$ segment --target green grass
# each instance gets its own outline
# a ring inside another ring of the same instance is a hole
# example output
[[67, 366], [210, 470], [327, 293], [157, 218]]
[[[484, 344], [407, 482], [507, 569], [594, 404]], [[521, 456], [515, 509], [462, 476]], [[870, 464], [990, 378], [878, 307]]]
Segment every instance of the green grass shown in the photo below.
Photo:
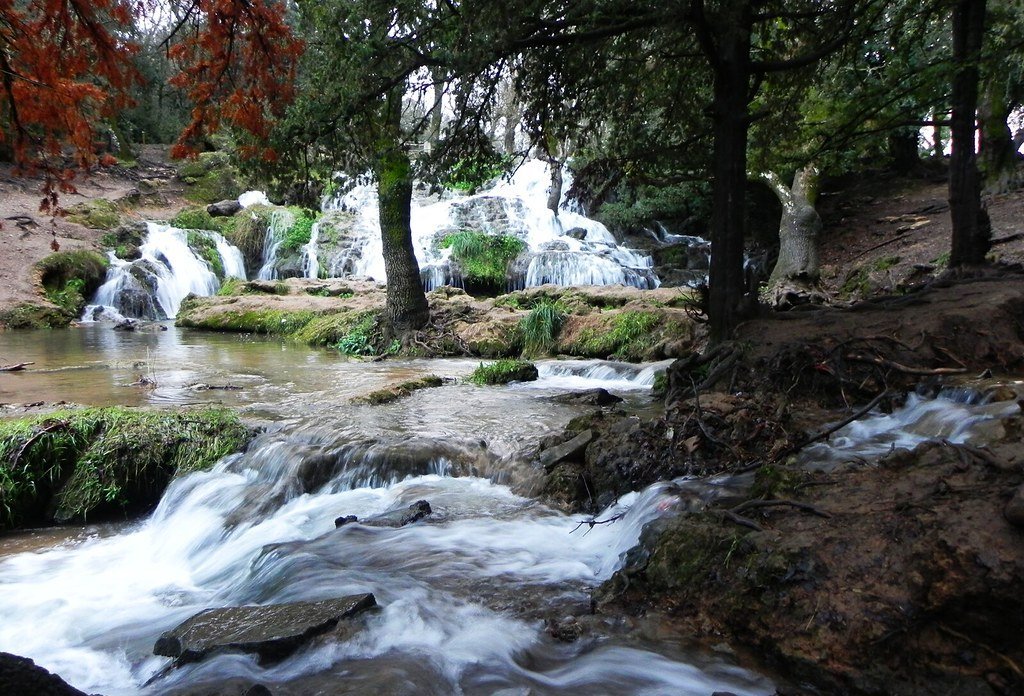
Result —
[[227, 454], [240, 450], [253, 435], [232, 410], [217, 408], [164, 412], [142, 411], [117, 407], [58, 411], [51, 414], [0, 422], [0, 530], [50, 521], [64, 522], [140, 511], [155, 503], [172, 476], [207, 468]]
[[465, 282], [499, 290], [505, 287], [508, 264], [526, 248], [525, 243], [515, 237], [504, 235], [490, 235], [480, 232], [463, 231], [447, 235], [440, 241], [439, 248], [450, 248], [452, 257], [457, 264]]
[[121, 214], [119, 209], [114, 202], [104, 199], [96, 199], [90, 201], [77, 204], [67, 210], [66, 219], [70, 221], [92, 229], [111, 230], [120, 224]]
[[557, 303], [545, 300], [534, 307], [527, 316], [522, 319], [520, 325], [524, 343], [524, 351], [528, 354], [551, 353], [556, 346], [558, 337], [567, 314], [563, 307]]
[[312, 211], [302, 208], [288, 208], [294, 214], [294, 221], [285, 232], [281, 247], [284, 252], [295, 252], [310, 242], [312, 228], [318, 216]]
[[72, 251], [50, 254], [36, 264], [41, 276], [41, 280], [46, 298], [58, 306], [69, 318], [76, 318], [84, 307], [88, 299], [103, 283], [109, 263], [106, 257], [91, 251]]
[[607, 357], [615, 359], [634, 361], [643, 360], [647, 351], [658, 341], [658, 329], [663, 321], [660, 314], [642, 311], [625, 311], [614, 316], [605, 329], [596, 329], [592, 328], [582, 331], [570, 349], [571, 353], [595, 357]]
[[468, 378], [468, 381], [478, 385], [500, 385], [515, 381], [532, 381], [538, 378], [537, 369], [531, 362], [521, 360], [507, 359], [489, 363], [481, 363]]

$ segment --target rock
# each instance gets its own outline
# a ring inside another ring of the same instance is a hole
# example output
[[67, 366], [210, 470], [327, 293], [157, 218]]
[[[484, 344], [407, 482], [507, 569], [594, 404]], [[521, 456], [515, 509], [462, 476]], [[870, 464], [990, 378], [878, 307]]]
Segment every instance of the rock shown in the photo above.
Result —
[[622, 402], [622, 398], [612, 394], [603, 388], [597, 388], [580, 392], [575, 392], [553, 396], [549, 400], [559, 403], [598, 406], [603, 406], [610, 405]]
[[571, 229], [564, 233], [564, 237], [565, 236], [578, 240], [583, 240], [587, 237], [587, 232], [584, 228], [576, 227]]
[[237, 199], [228, 199], [209, 204], [206, 209], [207, 213], [214, 217], [230, 217], [241, 210], [242, 206]]
[[1015, 526], [1020, 527], [1024, 527], [1024, 486], [1019, 486], [1012, 497], [1005, 507], [1003, 512], [1005, 519]]
[[345, 515], [347, 516], [342, 516], [335, 519], [335, 527], [339, 528], [348, 524], [359, 522], [357, 516], [353, 515]]
[[377, 527], [401, 527], [418, 521], [432, 514], [432, 508], [426, 500], [419, 500], [406, 508], [382, 513], [366, 519], [361, 522], [363, 525]]
[[35, 664], [31, 659], [7, 653], [0, 652], [0, 693], [13, 695], [38, 696], [85, 696], [84, 692], [80, 691], [69, 685], [58, 676]]
[[334, 629], [340, 621], [352, 618], [377, 604], [373, 594], [367, 593], [313, 602], [297, 602], [277, 605], [228, 607], [207, 610], [195, 615], [173, 629], [161, 635], [154, 646], [154, 654], [175, 658], [177, 665], [198, 661], [209, 655], [230, 652], [255, 653], [261, 665], [283, 659], [314, 637]]
[[560, 462], [581, 453], [589, 443], [593, 440], [594, 436], [593, 430], [587, 429], [572, 439], [562, 444], [551, 447], [542, 451], [538, 456], [538, 460], [545, 469], [550, 469]]

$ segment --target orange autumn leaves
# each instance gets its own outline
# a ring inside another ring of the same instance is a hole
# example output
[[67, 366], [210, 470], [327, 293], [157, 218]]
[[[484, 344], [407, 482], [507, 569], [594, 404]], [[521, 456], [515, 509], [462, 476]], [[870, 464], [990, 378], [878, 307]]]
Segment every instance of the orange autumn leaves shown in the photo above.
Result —
[[[9, 150], [19, 168], [40, 168], [46, 175], [46, 196], [71, 183], [63, 164], [69, 155], [78, 166], [87, 167], [98, 163], [93, 144], [98, 125], [113, 119], [128, 103], [128, 90], [141, 79], [131, 60], [138, 48], [128, 39], [133, 22], [144, 20], [159, 0], [0, 0], [0, 146]], [[262, 140], [273, 121], [290, 99], [296, 61], [303, 48], [284, 20], [284, 0], [194, 0], [172, 43], [170, 53], [182, 69], [173, 82], [187, 93], [195, 105], [191, 120], [180, 138], [177, 154], [185, 154], [201, 140], [203, 134], [225, 123], [243, 128]]]

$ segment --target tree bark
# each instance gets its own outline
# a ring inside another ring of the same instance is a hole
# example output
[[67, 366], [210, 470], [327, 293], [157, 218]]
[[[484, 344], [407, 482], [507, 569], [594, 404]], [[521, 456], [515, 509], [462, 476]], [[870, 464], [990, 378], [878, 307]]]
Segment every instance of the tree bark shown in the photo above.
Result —
[[734, 17], [719, 18], [720, 31], [712, 63], [714, 70], [712, 117], [713, 122], [714, 152], [712, 193], [711, 254], [708, 309], [710, 338], [713, 343], [728, 340], [740, 317], [740, 308], [744, 294], [743, 256], [745, 233], [745, 211], [747, 144], [749, 123], [750, 59], [750, 27], [749, 8], [741, 2], [742, 7], [731, 11]]
[[978, 100], [979, 70], [978, 66], [984, 34], [985, 0], [961, 0], [954, 6], [952, 19], [953, 35], [953, 57], [956, 68], [952, 85], [951, 151], [949, 189], [952, 230], [950, 267], [982, 264], [990, 247], [991, 228], [987, 212], [981, 202], [981, 184], [975, 148], [975, 122]]
[[778, 298], [783, 286], [797, 286], [793, 289], [810, 291], [819, 278], [818, 240], [822, 227], [822, 221], [815, 207], [818, 191], [819, 178], [817, 168], [813, 165], [808, 165], [796, 172], [791, 188], [787, 186], [775, 172], [762, 172], [761, 177], [778, 197], [783, 209], [779, 230], [779, 256], [768, 282], [769, 297]]
[[387, 124], [379, 145], [375, 167], [378, 184], [379, 214], [385, 270], [387, 277], [386, 320], [392, 329], [397, 332], [422, 328], [429, 322], [429, 311], [414, 250], [410, 223], [413, 180], [409, 156], [402, 146], [400, 136], [401, 90], [394, 90], [387, 97]]
[[979, 103], [978, 116], [981, 137], [979, 151], [980, 168], [984, 176], [985, 191], [992, 194], [1003, 193], [1010, 188], [1014, 172], [1019, 159], [1013, 136], [1008, 123], [1010, 112], [1007, 102], [1005, 75], [993, 75], [983, 87]]
[[538, 157], [549, 165], [550, 173], [550, 184], [548, 189], [547, 208], [551, 210], [557, 218], [563, 185], [562, 163], [557, 157], [558, 147], [548, 135], [542, 138], [542, 146]]

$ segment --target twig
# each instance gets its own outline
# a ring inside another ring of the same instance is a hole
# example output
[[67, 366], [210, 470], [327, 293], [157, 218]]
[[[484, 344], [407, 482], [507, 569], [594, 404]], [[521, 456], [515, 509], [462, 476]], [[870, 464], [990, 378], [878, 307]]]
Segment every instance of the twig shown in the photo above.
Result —
[[935, 375], [960, 374], [967, 372], [966, 368], [920, 368], [903, 365], [894, 361], [876, 356], [868, 356], [856, 354], [850, 354], [845, 356], [846, 360], [871, 364], [892, 369], [906, 374], [926, 376]]
[[23, 444], [16, 454], [12, 457], [11, 462], [12, 466], [16, 465], [26, 451], [40, 439], [44, 435], [60, 429], [66, 429], [68, 426], [68, 421], [53, 421], [45, 425], [41, 426], [39, 430]]
[[621, 512], [614, 515], [604, 520], [598, 520], [594, 518], [582, 521], [569, 532], [573, 533], [586, 524], [591, 529], [597, 525], [609, 524], [617, 521], [621, 519], [629, 512], [629, 507]]
[[886, 389], [876, 396], [871, 402], [848, 417], [800, 443], [789, 448], [783, 450], [774, 457], [773, 461], [777, 461], [797, 452], [811, 444], [826, 439], [839, 430], [864, 416], [872, 410], [885, 398], [890, 394], [890, 390]]
[[785, 499], [773, 499], [769, 500], [753, 499], [744, 502], [732, 508], [731, 511], [737, 514], [748, 510], [781, 506], [790, 506], [826, 519], [830, 519], [832, 515], [826, 511], [822, 510], [811, 504]]

